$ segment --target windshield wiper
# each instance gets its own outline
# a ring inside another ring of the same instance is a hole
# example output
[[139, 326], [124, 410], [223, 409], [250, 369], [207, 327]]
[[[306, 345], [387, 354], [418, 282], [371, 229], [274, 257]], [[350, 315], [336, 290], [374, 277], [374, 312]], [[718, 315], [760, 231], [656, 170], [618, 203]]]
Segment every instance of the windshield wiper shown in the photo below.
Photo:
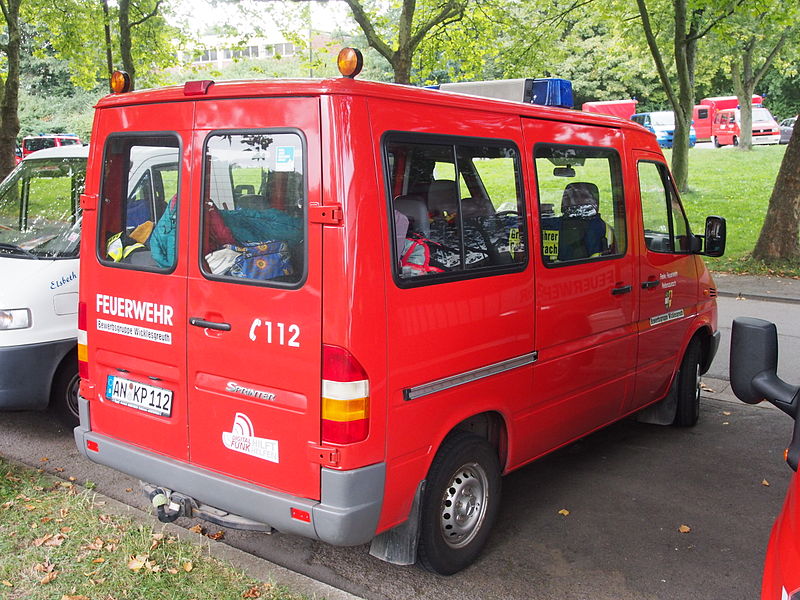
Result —
[[31, 259], [38, 259], [39, 257], [31, 252], [22, 248], [20, 246], [8, 243], [4, 243], [0, 242], [0, 254], [12, 254], [21, 255]]

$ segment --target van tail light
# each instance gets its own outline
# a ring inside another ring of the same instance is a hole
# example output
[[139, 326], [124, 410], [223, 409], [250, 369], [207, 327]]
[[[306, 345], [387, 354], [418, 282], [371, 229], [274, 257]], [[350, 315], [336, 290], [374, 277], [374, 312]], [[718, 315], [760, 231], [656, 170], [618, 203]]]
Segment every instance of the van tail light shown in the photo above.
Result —
[[366, 439], [369, 431], [369, 384], [366, 372], [354, 357], [345, 349], [337, 346], [323, 345], [322, 358], [322, 397], [321, 401], [322, 441], [331, 443], [344, 444], [354, 443]]
[[88, 379], [88, 358], [87, 335], [87, 306], [85, 302], [79, 302], [78, 309], [78, 333], [77, 342], [78, 364], [78, 371], [81, 379]]

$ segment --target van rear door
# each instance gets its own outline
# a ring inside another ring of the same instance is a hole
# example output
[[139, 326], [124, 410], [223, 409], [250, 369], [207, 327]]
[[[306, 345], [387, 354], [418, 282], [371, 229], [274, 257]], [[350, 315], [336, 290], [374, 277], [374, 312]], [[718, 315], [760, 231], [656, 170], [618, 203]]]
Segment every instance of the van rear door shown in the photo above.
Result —
[[297, 496], [319, 499], [321, 466], [310, 459], [310, 447], [320, 440], [321, 339], [321, 225], [309, 223], [309, 208], [320, 204], [319, 100], [315, 98], [206, 100], [197, 102], [194, 168], [203, 175], [195, 180], [192, 197], [201, 199], [200, 221], [191, 227], [202, 234], [191, 241], [187, 320], [190, 461], [199, 466]]
[[[82, 270], [82, 289], [91, 289], [95, 294], [85, 298], [91, 345], [90, 380], [96, 385], [98, 401], [91, 404], [92, 429], [110, 437], [145, 447], [161, 454], [184, 460], [188, 458], [187, 446], [185, 372], [186, 351], [185, 328], [187, 209], [189, 173], [179, 170], [181, 155], [189, 153], [192, 106], [177, 103], [168, 105], [109, 108], [98, 111], [97, 126], [104, 138], [102, 153], [102, 171], [96, 232], [92, 227], [95, 222], [87, 217], [85, 236], [95, 234], [98, 264]], [[184, 124], [184, 131], [131, 132], [130, 122]], [[162, 168], [140, 169], [142, 162], [156, 155], [163, 157]]]

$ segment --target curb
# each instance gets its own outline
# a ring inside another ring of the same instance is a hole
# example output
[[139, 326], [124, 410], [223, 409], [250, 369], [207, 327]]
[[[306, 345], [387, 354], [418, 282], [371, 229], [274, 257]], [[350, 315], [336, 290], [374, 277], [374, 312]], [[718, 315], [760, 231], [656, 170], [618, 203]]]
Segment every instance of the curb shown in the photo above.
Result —
[[735, 298], [745, 300], [749, 299], [781, 303], [800, 304], [800, 298], [783, 296], [776, 296], [772, 295], [743, 292], [737, 292], [725, 291], [718, 289], [717, 294], [718, 296]]
[[[190, 531], [174, 523], [161, 523], [156, 517], [149, 513], [109, 497], [95, 490], [88, 490], [76, 482], [72, 482], [76, 487], [91, 492], [107, 512], [126, 517], [138, 523], [169, 533], [182, 541], [203, 547], [211, 557], [225, 562], [256, 580], [286, 588], [292, 595], [300, 595], [311, 600], [365, 600], [360, 597], [309, 577], [295, 572], [201, 534]], [[4, 460], [26, 469], [35, 470], [37, 468], [7, 456], [3, 456]], [[44, 475], [58, 481], [63, 479], [45, 471]]]
[[131, 518], [140, 523], [160, 528], [181, 540], [205, 547], [210, 556], [222, 560], [243, 571], [249, 576], [259, 581], [285, 587], [292, 593], [302, 595], [312, 600], [363, 600], [362, 598], [309, 577], [295, 572], [223, 543], [191, 531], [173, 523], [162, 523], [150, 514], [92, 490], [111, 512]]

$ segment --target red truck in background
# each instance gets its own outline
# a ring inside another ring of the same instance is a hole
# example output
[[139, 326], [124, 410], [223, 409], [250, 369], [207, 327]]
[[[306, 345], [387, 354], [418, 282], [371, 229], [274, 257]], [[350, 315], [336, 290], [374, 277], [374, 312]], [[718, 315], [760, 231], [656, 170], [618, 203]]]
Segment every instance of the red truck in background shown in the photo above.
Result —
[[[723, 96], [721, 97], [710, 97], [702, 99], [699, 105], [694, 106], [693, 113], [693, 123], [696, 133], [697, 141], [710, 140], [712, 135], [712, 124], [714, 117], [718, 111], [726, 109], [734, 109], [739, 107], [739, 100], [737, 96]], [[756, 95], [752, 95], [752, 104], [761, 104], [763, 100], [762, 96]]]
[[638, 101], [633, 98], [628, 100], [602, 101], [587, 102], [582, 104], [582, 109], [584, 112], [605, 114], [620, 117], [626, 120], [630, 120], [631, 116], [636, 112], [636, 106]]

